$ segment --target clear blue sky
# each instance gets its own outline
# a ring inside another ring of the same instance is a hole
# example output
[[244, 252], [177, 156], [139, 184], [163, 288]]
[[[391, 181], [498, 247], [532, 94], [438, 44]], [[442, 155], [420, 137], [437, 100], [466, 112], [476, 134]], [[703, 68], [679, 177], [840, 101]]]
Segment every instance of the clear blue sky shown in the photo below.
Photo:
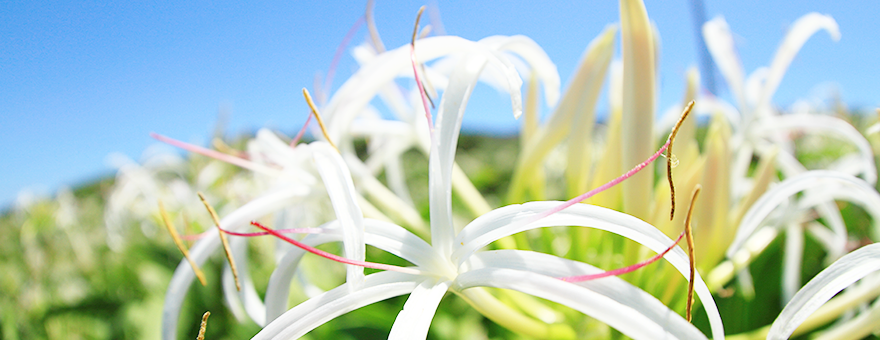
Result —
[[[337, 46], [364, 10], [365, 2], [267, 2], [244, 5], [237, 1], [129, 2], [5, 1], [0, 4], [0, 151], [4, 163], [0, 172], [0, 208], [8, 205], [22, 188], [50, 195], [61, 185], [75, 185], [113, 172], [106, 160], [109, 153], [120, 152], [136, 160], [153, 141], [148, 135], [151, 130], [184, 140], [204, 143], [215, 125], [219, 105], [226, 103], [232, 110], [228, 132], [251, 131], [266, 125], [289, 133], [303, 124], [307, 112], [299, 89], [312, 86], [316, 71], [326, 71]], [[784, 106], [799, 98], [810, 96], [817, 85], [834, 84], [851, 107], [872, 108], [880, 105], [880, 58], [876, 16], [880, 11], [879, 1], [761, 1], [705, 1], [707, 19], [723, 14], [736, 34], [740, 55], [747, 72], [768, 64], [789, 23], [811, 11], [832, 15], [839, 23], [843, 39], [835, 43], [823, 32], [809, 40], [785, 77], [773, 101]], [[548, 3], [532, 1], [437, 1], [445, 32], [474, 40], [490, 35], [526, 34], [543, 47], [556, 64], [565, 85], [588, 42], [607, 24], [619, 21], [617, 1]], [[662, 38], [660, 89], [661, 110], [681, 98], [684, 71], [699, 61], [688, 0], [646, 2], [650, 18], [655, 21]], [[389, 49], [407, 43], [417, 9], [423, 2], [378, 0], [375, 9], [376, 24]], [[513, 133], [518, 125], [509, 115], [509, 100], [490, 91], [477, 92], [488, 100], [475, 103], [463, 123], [470, 132]], [[336, 88], [356, 67], [352, 59], [344, 55], [334, 84]], [[363, 28], [354, 39], [362, 42]]]

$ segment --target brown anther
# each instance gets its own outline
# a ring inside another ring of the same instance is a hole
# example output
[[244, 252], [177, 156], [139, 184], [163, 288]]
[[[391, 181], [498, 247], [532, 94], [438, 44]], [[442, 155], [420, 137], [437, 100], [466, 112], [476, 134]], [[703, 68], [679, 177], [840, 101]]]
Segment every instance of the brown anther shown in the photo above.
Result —
[[[420, 18], [423, 13], [425, 6], [421, 6], [417, 14], [417, 18], [416, 19], [411, 41], [411, 45], [414, 50], [416, 38], [420, 35], [418, 34]], [[423, 86], [422, 88], [425, 96], [430, 103], [432, 108], [436, 108], [436, 107], [430, 95], [427, 91], [427, 86]], [[425, 69], [423, 63], [420, 68], [422, 69], [422, 73], [426, 75]], [[423, 31], [423, 35], [428, 33]]]
[[238, 273], [236, 265], [232, 255], [231, 249], [226, 235], [220, 227], [220, 222], [215, 210], [213, 208], [207, 201], [203, 194], [201, 192], [197, 192], [198, 196], [208, 211], [215, 225], [218, 229], [218, 232], [228, 261], [232, 272], [237, 290], [241, 292], [241, 287], [240, 282], [238, 277]]
[[190, 257], [187, 249], [180, 238], [178, 233], [173, 225], [169, 216], [164, 206], [163, 202], [159, 201], [158, 203], [161, 217], [174, 242], [191, 266], [195, 275], [203, 286], [207, 286], [207, 283], [203, 273], [193, 259]]
[[672, 149], [674, 140], [677, 133], [684, 121], [691, 111], [695, 103], [694, 101], [691, 101], [685, 108], [679, 119], [673, 128], [668, 138], [669, 144], [666, 151], [667, 167], [667, 178], [670, 188], [671, 201], [670, 216], [670, 220], [673, 220], [675, 209], [675, 192], [672, 175], [672, 164], [673, 160]]
[[689, 323], [692, 319], [692, 308], [694, 300], [694, 296], [695, 264], [695, 252], [691, 224], [691, 220], [692, 214], [697, 197], [701, 189], [701, 185], [697, 184], [693, 192], [691, 202], [688, 211], [685, 224], [686, 239], [688, 246], [688, 250], [690, 273], [688, 287], [686, 313], [686, 318]]
[[368, 0], [366, 9], [365, 16], [371, 42], [378, 55], [385, 52], [385, 48], [380, 37], [374, 21], [373, 15], [374, 1], [372, 0]]
[[327, 130], [324, 124], [322, 117], [313, 101], [311, 96], [306, 88], [303, 88], [303, 94], [306, 100], [308, 105], [310, 108], [320, 127], [325, 138], [330, 145], [338, 152], [338, 149], [331, 139]]
[[205, 335], [207, 324], [208, 317], [211, 315], [210, 311], [206, 311], [203, 315], [202, 319], [201, 320], [200, 326], [197, 338], [197, 340], [203, 340], [205, 339]]

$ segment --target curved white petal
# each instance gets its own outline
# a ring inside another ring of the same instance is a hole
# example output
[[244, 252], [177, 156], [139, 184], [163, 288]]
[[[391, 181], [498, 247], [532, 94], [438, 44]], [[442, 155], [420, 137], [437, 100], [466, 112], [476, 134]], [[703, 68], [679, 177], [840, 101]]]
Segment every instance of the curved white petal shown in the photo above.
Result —
[[[230, 247], [237, 266], [239, 276], [238, 278], [241, 285], [241, 291], [236, 291], [233, 283], [231, 292], [224, 290], [224, 296], [229, 302], [231, 306], [234, 303], [242, 303], [244, 308], [248, 315], [257, 325], [266, 326], [266, 309], [256, 290], [250, 275], [248, 267], [247, 248], [247, 239], [242, 237], [230, 237]], [[224, 275], [231, 275], [231, 269], [228, 262], [224, 262]], [[236, 301], [231, 301], [234, 297]]]
[[432, 245], [442, 257], [446, 257], [451, 251], [451, 244], [455, 231], [453, 226], [451, 206], [451, 180], [453, 164], [463, 115], [467, 102], [475, 84], [487, 61], [483, 54], [473, 54], [464, 58], [450, 77], [450, 85], [444, 94], [438, 110], [431, 148], [429, 166], [429, 190]]
[[[274, 191], [250, 202], [221, 220], [221, 226], [225, 229], [235, 231], [243, 230], [249, 226], [249, 221], [254, 220], [279, 209], [291, 203], [297, 198], [305, 198], [311, 190], [301, 186], [292, 186], [279, 190]], [[178, 318], [181, 306], [184, 300], [188, 289], [194, 278], [192, 266], [184, 259], [176, 269], [166, 292], [162, 318], [162, 328], [163, 339], [175, 339], [176, 335]], [[190, 256], [198, 265], [202, 265], [220, 246], [219, 234], [210, 232], [206, 237], [196, 242], [190, 251]]]
[[560, 96], [560, 86], [561, 82], [556, 66], [542, 48], [529, 37], [521, 35], [514, 36], [493, 36], [482, 39], [478, 42], [487, 44], [490, 48], [495, 50], [512, 52], [518, 55], [524, 59], [536, 73], [543, 84], [544, 88], [545, 98], [548, 106], [555, 106]]
[[424, 277], [394, 272], [380, 272], [366, 276], [362, 287], [357, 290], [352, 289], [347, 283], [306, 301], [287, 311], [264, 328], [251, 339], [296, 339], [332, 319], [341, 315], [373, 303], [412, 292], [417, 286], [419, 282], [423, 281]]
[[836, 41], [840, 39], [840, 35], [839, 28], [835, 20], [831, 16], [814, 13], [807, 14], [795, 21], [791, 28], [778, 49], [770, 66], [770, 70], [767, 76], [762, 93], [762, 98], [758, 105], [761, 106], [768, 104], [776, 90], [789, 65], [806, 41], [813, 35], [820, 30], [824, 29], [828, 32], [832, 39]]
[[[622, 305], [633, 309], [656, 324], [661, 325], [670, 333], [677, 338], [706, 338], [701, 332], [683, 318], [654, 297], [644, 291], [617, 277], [612, 276], [600, 279], [581, 282], [577, 284], [609, 298]], [[470, 257], [465, 265], [471, 270], [487, 268], [504, 268], [531, 272], [555, 278], [598, 273], [604, 271], [588, 264], [569, 260], [546, 254], [528, 251], [512, 250], [498, 250], [478, 253]]]
[[[306, 252], [300, 248], [292, 248], [281, 259], [272, 273], [266, 290], [265, 301], [265, 320], [270, 323], [288, 309], [288, 300], [291, 282], [302, 257]], [[317, 234], [308, 236], [300, 242], [310, 246], [317, 246], [325, 243], [341, 241], [342, 236], [338, 234]]]
[[[516, 290], [521, 292], [552, 301], [568, 306], [605, 323], [626, 335], [635, 339], [656, 339], [660, 338], [673, 339], [677, 338], [663, 325], [658, 324], [635, 309], [620, 303], [609, 297], [583, 286], [570, 283], [551, 277], [528, 271], [490, 267], [467, 272], [459, 275], [456, 280], [456, 289], [460, 290], [475, 287], [492, 287]], [[700, 332], [699, 336], [684, 338], [706, 339]]]
[[[673, 241], [655, 227], [633, 216], [601, 207], [584, 204], [576, 204], [554, 214], [531, 223], [523, 223], [531, 220], [534, 216], [556, 207], [563, 202], [530, 202], [520, 205], [513, 205], [496, 209], [474, 220], [460, 232], [454, 243], [455, 247], [451, 258], [454, 264], [460, 265], [477, 250], [500, 238], [531, 229], [550, 226], [579, 226], [595, 228], [612, 232], [637, 242], [658, 253], [666, 250]], [[713, 298], [701, 276], [697, 273], [695, 277], [695, 291], [703, 302], [713, 329], [713, 336], [717, 338], [723, 334], [723, 326]], [[671, 264], [684, 276], [688, 277], [690, 272], [688, 256], [677, 246], [664, 257]]]
[[790, 223], [786, 226], [785, 249], [783, 256], [782, 285], [782, 299], [783, 303], [789, 302], [801, 286], [801, 269], [804, 247], [804, 232], [799, 223]]
[[845, 199], [861, 205], [873, 218], [876, 226], [880, 220], [880, 195], [865, 181], [847, 174], [825, 170], [812, 170], [785, 180], [775, 187], [771, 189], [755, 202], [744, 216], [733, 241], [726, 252], [726, 257], [731, 258], [742, 247], [745, 242], [758, 228], [766, 217], [778, 206], [789, 199], [793, 195], [799, 192], [814, 188], [821, 188], [824, 200], [837, 199]]
[[[358, 195], [355, 189], [349, 170], [340, 154], [328, 144], [321, 142], [314, 142], [309, 145], [313, 152], [318, 171], [321, 176], [342, 229], [344, 253], [346, 258], [358, 261], [365, 261], [365, 256], [363, 215], [357, 202]], [[356, 266], [346, 266], [347, 282], [351, 283], [350, 287], [357, 290], [364, 278], [363, 268]]]
[[874, 163], [873, 152], [870, 144], [864, 136], [851, 125], [842, 119], [830, 116], [807, 114], [794, 114], [790, 115], [765, 117], [757, 121], [753, 133], [759, 135], [777, 132], [781, 130], [785, 131], [798, 130], [805, 132], [823, 133], [837, 137], [853, 144], [858, 150], [862, 166], [861, 172], [868, 183], [875, 184], [877, 180], [877, 171]]
[[719, 16], [705, 23], [702, 29], [703, 37], [707, 47], [715, 62], [727, 82], [729, 89], [733, 94], [741, 108], [745, 107], [745, 100], [743, 92], [745, 74], [736, 49], [730, 29], [726, 21], [723, 17]]
[[827, 301], [843, 289], [860, 279], [875, 271], [880, 270], [880, 244], [875, 243], [861, 248], [846, 255], [818, 274], [799, 291], [786, 306], [771, 326], [767, 339], [787, 339], [802, 322]]
[[452, 282], [448, 281], [437, 283], [433, 277], [422, 282], [413, 290], [402, 309], [395, 320], [388, 338], [390, 340], [395, 340], [426, 339], [431, 322], [441, 300], [448, 290]]

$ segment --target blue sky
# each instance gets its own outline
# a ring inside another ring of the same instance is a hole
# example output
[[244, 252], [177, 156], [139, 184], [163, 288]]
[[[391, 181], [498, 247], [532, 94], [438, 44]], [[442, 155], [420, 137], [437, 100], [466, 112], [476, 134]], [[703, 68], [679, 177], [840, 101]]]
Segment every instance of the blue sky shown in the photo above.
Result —
[[[327, 70], [337, 47], [349, 29], [363, 13], [365, 2], [264, 2], [246, 5], [236, 1], [142, 2], [75, 2], [7, 1], [0, 3], [0, 153], [5, 164], [0, 171], [0, 207], [6, 206], [24, 189], [49, 195], [62, 185], [73, 186], [114, 172], [106, 157], [115, 151], [137, 160], [147, 147], [156, 143], [147, 135], [152, 132], [203, 144], [213, 130], [221, 105], [231, 109], [227, 132], [251, 131], [266, 126], [290, 133], [303, 124], [307, 111], [299, 89], [312, 86], [316, 72]], [[876, 32], [876, 14], [880, 12], [880, 2], [770, 1], [705, 1], [707, 19], [723, 14], [737, 36], [738, 47], [746, 72], [768, 64], [789, 23], [811, 11], [832, 15], [839, 23], [843, 39], [835, 43], [823, 32], [808, 41], [783, 80], [773, 102], [783, 106], [833, 87], [851, 107], [868, 109], [879, 106], [880, 38]], [[476, 40], [491, 35], [527, 35], [541, 45], [556, 64], [565, 85], [586, 46], [607, 24], [619, 21], [617, 2], [561, 2], [554, 4], [531, 1], [436, 1], [446, 33]], [[659, 109], [665, 109], [682, 96], [683, 72], [699, 62], [688, 1], [646, 1], [649, 15], [657, 25], [662, 41]], [[491, 90], [475, 92], [486, 99], [475, 100], [465, 118], [465, 130], [497, 134], [514, 133], [518, 124], [509, 114], [509, 100]], [[417, 8], [424, 2], [378, 0], [375, 9], [376, 23], [387, 48], [407, 44]], [[355, 68], [355, 62], [346, 54], [339, 65], [334, 90]], [[353, 42], [362, 42], [365, 30], [361, 28]]]

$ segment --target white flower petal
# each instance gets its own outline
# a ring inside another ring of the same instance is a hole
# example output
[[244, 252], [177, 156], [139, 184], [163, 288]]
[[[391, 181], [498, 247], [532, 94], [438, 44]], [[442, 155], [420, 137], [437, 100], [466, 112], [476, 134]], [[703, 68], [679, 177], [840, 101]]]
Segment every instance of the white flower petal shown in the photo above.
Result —
[[[302, 257], [306, 252], [300, 248], [292, 248], [281, 259], [272, 273], [266, 290], [265, 301], [265, 319], [269, 324], [288, 309], [288, 300], [291, 282], [300, 261]], [[301, 242], [307, 245], [314, 247], [326, 243], [333, 242], [337, 242], [342, 239], [342, 235], [336, 234], [314, 234], [302, 239]]]
[[801, 286], [801, 259], [803, 258], [804, 242], [803, 231], [799, 223], [788, 223], [786, 228], [785, 249], [783, 256], [782, 285], [782, 299], [783, 303], [788, 303]]
[[[249, 272], [248, 266], [247, 249], [247, 238], [241, 237], [230, 237], [230, 247], [237, 266], [241, 287], [241, 291], [232, 290], [233, 295], [228, 292], [224, 291], [224, 296], [227, 300], [237, 296], [238, 302], [243, 304], [244, 308], [248, 315], [257, 325], [266, 326], [266, 309], [260, 297], [257, 293]], [[224, 276], [227, 270], [231, 272], [228, 262], [224, 262]]]
[[851, 143], [858, 149], [862, 167], [861, 172], [868, 183], [875, 184], [877, 180], [877, 170], [874, 163], [873, 152], [870, 144], [864, 136], [850, 124], [839, 118], [830, 116], [807, 114], [794, 114], [790, 115], [765, 117], [757, 121], [755, 128], [752, 132], [758, 135], [797, 130], [809, 133], [822, 133], [830, 135]]
[[410, 295], [402, 309], [395, 320], [388, 338], [390, 340], [426, 339], [430, 325], [440, 302], [448, 290], [452, 282], [448, 281], [437, 283], [435, 278], [429, 278], [418, 285]]
[[776, 207], [785, 202], [793, 195], [799, 192], [814, 188], [821, 188], [822, 195], [824, 200], [839, 199], [849, 200], [862, 206], [872, 217], [876, 226], [880, 221], [880, 195], [865, 181], [847, 174], [825, 170], [812, 170], [785, 180], [760, 197], [745, 214], [734, 238], [726, 253], [727, 258], [732, 258], [745, 242], [758, 228], [764, 220]]
[[814, 13], [809, 13], [795, 21], [788, 33], [781, 44], [770, 66], [770, 70], [765, 82], [761, 100], [758, 106], [763, 106], [769, 103], [789, 65], [806, 41], [817, 32], [822, 29], [826, 30], [834, 41], [840, 40], [840, 35], [839, 28], [835, 20], [831, 16]]
[[514, 36], [493, 36], [482, 39], [478, 42], [487, 44], [490, 48], [495, 50], [512, 52], [524, 59], [542, 82], [544, 87], [545, 98], [548, 106], [555, 106], [560, 97], [560, 78], [556, 66], [542, 48], [530, 38], [522, 35]]
[[[608, 297], [620, 304], [632, 308], [653, 322], [663, 326], [669, 333], [678, 338], [706, 338], [703, 334], [691, 324], [654, 297], [644, 291], [617, 277], [611, 277], [575, 283], [592, 291]], [[527, 251], [513, 250], [498, 250], [478, 253], [470, 257], [466, 264], [469, 270], [474, 270], [486, 268], [502, 268], [533, 272], [538, 274], [556, 278], [598, 273], [604, 271], [585, 263], [569, 260], [546, 254]]]
[[875, 271], [880, 270], [880, 244], [875, 243], [861, 248], [846, 255], [818, 274], [799, 291], [785, 307], [772, 325], [766, 339], [787, 339], [798, 326], [827, 301], [843, 289], [860, 279]]
[[438, 110], [430, 155], [429, 168], [429, 188], [432, 246], [445, 258], [451, 251], [451, 244], [455, 231], [453, 227], [451, 204], [451, 181], [453, 164], [464, 111], [469, 97], [478, 78], [487, 61], [483, 54], [473, 54], [464, 58], [450, 77], [450, 85], [444, 94]]
[[304, 302], [289, 310], [262, 329], [253, 339], [297, 339], [317, 327], [336, 317], [367, 305], [380, 301], [412, 292], [417, 286], [419, 282], [423, 281], [424, 277], [394, 272], [380, 272], [366, 276], [362, 287], [358, 290], [351, 289], [347, 283]]
[[[626, 335], [635, 339], [653, 339], [664, 338], [671, 339], [675, 338], [666, 327], [655, 322], [638, 311], [611, 298], [586, 287], [570, 283], [551, 277], [527, 271], [489, 267], [460, 274], [456, 280], [456, 289], [464, 289], [484, 286], [516, 290], [568, 306], [605, 323]], [[686, 338], [706, 339], [700, 332], [699, 336]]]
[[743, 108], [746, 106], [744, 94], [743, 95], [745, 73], [737, 52], [731, 32], [727, 23], [723, 17], [719, 16], [705, 23], [702, 29], [703, 37], [707, 47], [720, 71], [725, 78], [729, 88], [738, 102], [739, 107]]
[[[342, 229], [344, 253], [346, 258], [358, 261], [365, 261], [365, 256], [363, 215], [357, 202], [357, 195], [349, 170], [340, 154], [328, 144], [321, 142], [316, 142], [309, 145], [313, 152], [318, 171], [321, 176]], [[346, 282], [353, 283], [349, 286], [353, 289], [358, 289], [364, 277], [363, 267], [353, 266], [346, 266], [347, 276]]]

